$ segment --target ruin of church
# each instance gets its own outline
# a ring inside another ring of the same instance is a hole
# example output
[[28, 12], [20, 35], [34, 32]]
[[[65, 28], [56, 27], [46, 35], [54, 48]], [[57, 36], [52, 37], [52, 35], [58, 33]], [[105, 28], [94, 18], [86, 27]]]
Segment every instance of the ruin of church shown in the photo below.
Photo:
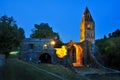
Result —
[[95, 43], [95, 29], [94, 25], [95, 27], [94, 21], [87, 7], [86, 7], [85, 11], [82, 17], [82, 20], [80, 24], [80, 42], [72, 42], [68, 44], [70, 46], [69, 50], [70, 48], [69, 54], [71, 59], [73, 63], [73, 66], [84, 66], [82, 65], [90, 66], [92, 62], [90, 58], [93, 58], [89, 55], [92, 55], [92, 45], [96, 44]]
[[33, 38], [24, 39], [22, 42], [21, 59], [23, 60], [36, 62], [37, 63], [41, 63], [41, 62], [45, 63], [49, 63], [56, 64], [54, 63], [70, 64], [74, 66], [75, 67], [88, 66], [88, 67], [92, 66], [93, 67], [97, 67], [101, 65], [97, 62], [99, 61], [97, 57], [98, 57], [98, 54], [96, 54], [95, 47], [95, 24], [93, 19], [87, 7], [86, 7], [85, 11], [82, 17], [82, 20], [80, 24], [80, 42], [70, 42], [66, 45], [64, 45], [60, 48], [53, 48], [55, 47], [50, 44], [52, 40], [53, 39], [31, 39]]

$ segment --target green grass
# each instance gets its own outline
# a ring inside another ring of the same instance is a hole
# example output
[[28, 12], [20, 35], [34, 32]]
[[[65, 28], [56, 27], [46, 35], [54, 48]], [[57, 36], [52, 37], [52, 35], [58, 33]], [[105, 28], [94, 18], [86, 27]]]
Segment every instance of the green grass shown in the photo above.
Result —
[[94, 76], [89, 79], [93, 80], [120, 80], [120, 76]]
[[[61, 76], [64, 77], [65, 80], [86, 80], [86, 77], [81, 76], [81, 74], [77, 74], [72, 71], [68, 68], [61, 65], [46, 64], [41, 64], [43, 63], [39, 64], [29, 63], [35, 65], [41, 68], [49, 71]], [[99, 73], [102, 74], [103, 73], [108, 72], [108, 71], [104, 69], [90, 68], [84, 67], [80, 67], [82, 68], [78, 68], [76, 69], [82, 73], [91, 72]], [[91, 79], [89, 80], [120, 80], [120, 76], [93, 76], [89, 78]]]
[[72, 71], [68, 68], [61, 65], [55, 64], [57, 65], [49, 64], [44, 64], [40, 63], [42, 64], [38, 64], [30, 63], [37, 66], [41, 68], [54, 73], [60, 76], [61, 76], [66, 80], [86, 80], [84, 77], [79, 74], [77, 74]]
[[13, 60], [8, 60], [6, 64], [4, 66], [3, 72], [0, 76], [0, 80], [60, 80], [56, 78], [51, 75], [41, 71], [37, 70], [30, 66], [19, 62], [17, 60], [16, 62], [14, 58]]
[[[24, 63], [23, 61], [15, 59], [9, 59], [8, 61], [7, 59], [7, 63], [4, 66], [3, 73], [1, 74], [0, 72], [0, 80], [59, 80], [59, 79], [47, 73], [40, 71], [29, 65], [25, 64]], [[30, 64], [34, 65], [38, 67], [46, 70], [60, 76], [64, 78], [64, 80], [86, 80], [86, 77], [84, 77], [80, 74], [77, 74], [72, 71], [68, 68], [61, 65], [45, 64], [37, 64], [29, 62], [29, 64]], [[120, 76], [99, 76], [95, 75], [95, 76], [90, 77], [90, 80], [119, 80], [120, 78]], [[76, 69], [83, 73], [86, 72], [97, 72], [102, 73], [106, 72], [105, 70], [92, 68], [83, 67]]]
[[108, 71], [104, 69], [93, 68], [89, 68], [82, 66], [84, 67], [77, 68], [76, 67], [77, 71], [84, 73], [87, 72], [91, 72], [100, 73], [104, 73]]

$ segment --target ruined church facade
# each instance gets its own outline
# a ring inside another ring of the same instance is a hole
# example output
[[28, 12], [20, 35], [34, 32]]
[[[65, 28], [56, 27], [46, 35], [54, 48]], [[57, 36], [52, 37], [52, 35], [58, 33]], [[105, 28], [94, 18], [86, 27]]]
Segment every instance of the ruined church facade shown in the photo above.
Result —
[[[38, 63], [38, 62], [53, 63], [53, 64], [56, 63], [68, 64], [68, 63], [73, 65], [74, 67], [89, 66], [89, 67], [91, 66], [96, 67], [100, 66], [100, 65], [95, 58], [96, 57], [95, 54], [96, 53], [94, 48], [96, 47], [92, 47], [95, 45], [95, 24], [93, 19], [87, 7], [86, 7], [85, 11], [82, 17], [82, 20], [80, 24], [80, 42], [70, 42], [64, 47], [66, 51], [61, 52], [57, 55], [56, 56], [56, 51], [54, 47], [50, 45], [47, 44], [48, 42], [49, 44], [52, 39], [27, 39], [23, 40], [22, 44], [21, 57], [22, 60], [34, 61]], [[58, 57], [58, 55], [65, 54], [62, 52], [66, 52], [65, 57], [61, 58]]]
[[77, 67], [84, 66], [92, 66], [96, 63], [94, 63], [92, 46], [95, 45], [95, 24], [93, 19], [90, 13], [90, 12], [87, 7], [86, 8], [83, 14], [81, 23], [80, 24], [80, 42], [71, 42], [66, 46], [69, 46], [68, 51], [69, 51], [68, 54], [72, 62], [73, 66]]

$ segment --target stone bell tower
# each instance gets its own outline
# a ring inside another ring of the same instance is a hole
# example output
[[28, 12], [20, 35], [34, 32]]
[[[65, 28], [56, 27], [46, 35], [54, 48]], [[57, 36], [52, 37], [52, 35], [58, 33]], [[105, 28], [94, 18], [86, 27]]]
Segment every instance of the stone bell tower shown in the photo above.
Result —
[[95, 29], [94, 25], [95, 25], [92, 17], [87, 7], [86, 6], [85, 12], [84, 12], [80, 26], [80, 42], [87, 41], [85, 40], [92, 42], [90, 43], [95, 43]]

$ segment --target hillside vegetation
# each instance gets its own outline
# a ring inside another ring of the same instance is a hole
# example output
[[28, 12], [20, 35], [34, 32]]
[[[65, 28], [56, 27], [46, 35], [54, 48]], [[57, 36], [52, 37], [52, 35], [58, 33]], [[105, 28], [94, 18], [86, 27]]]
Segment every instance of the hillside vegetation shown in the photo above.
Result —
[[120, 60], [119, 62], [120, 58], [120, 36], [115, 36], [117, 37], [110, 37], [108, 38], [104, 37], [104, 39], [101, 39], [96, 41], [96, 45], [98, 46], [99, 50], [104, 61], [104, 65], [107, 67], [120, 70]]

